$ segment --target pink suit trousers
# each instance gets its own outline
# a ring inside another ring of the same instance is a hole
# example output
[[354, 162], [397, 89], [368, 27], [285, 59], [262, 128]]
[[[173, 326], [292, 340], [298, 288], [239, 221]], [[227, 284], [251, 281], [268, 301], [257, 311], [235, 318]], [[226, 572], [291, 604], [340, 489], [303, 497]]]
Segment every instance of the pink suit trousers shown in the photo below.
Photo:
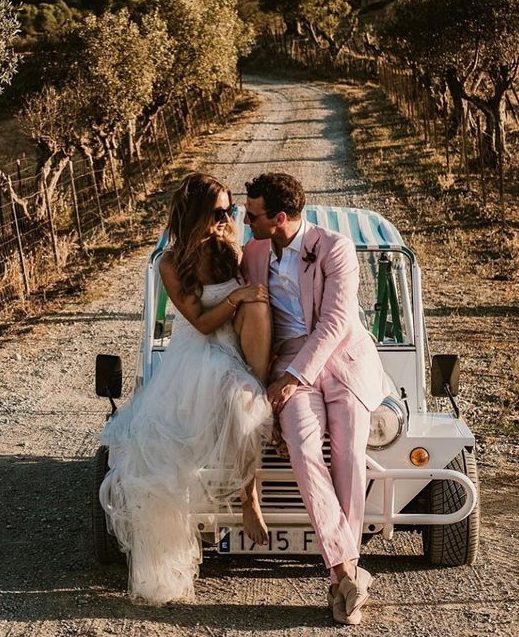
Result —
[[[301, 495], [315, 532], [326, 567], [330, 569], [332, 583], [337, 581], [332, 567], [346, 561], [358, 559], [364, 518], [366, 481], [366, 449], [369, 432], [370, 413], [360, 400], [324, 366], [313, 385], [300, 385], [280, 413], [280, 423], [283, 437], [288, 447], [292, 467]], [[295, 343], [296, 351], [292, 351], [288, 342], [275, 361], [272, 373], [273, 378], [279, 377], [291, 363], [299, 348]], [[326, 465], [322, 450], [323, 438], [328, 431], [331, 448], [331, 471]]]

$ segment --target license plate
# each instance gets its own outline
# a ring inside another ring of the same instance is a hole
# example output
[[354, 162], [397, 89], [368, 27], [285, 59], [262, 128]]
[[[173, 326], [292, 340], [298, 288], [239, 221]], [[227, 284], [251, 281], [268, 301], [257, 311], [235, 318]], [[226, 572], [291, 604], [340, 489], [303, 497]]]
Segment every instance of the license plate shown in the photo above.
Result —
[[314, 531], [311, 527], [283, 528], [274, 527], [268, 530], [269, 541], [267, 545], [259, 545], [253, 542], [240, 527], [220, 528], [220, 541], [217, 549], [219, 553], [236, 554], [236, 553], [247, 554], [320, 554], [316, 536]]

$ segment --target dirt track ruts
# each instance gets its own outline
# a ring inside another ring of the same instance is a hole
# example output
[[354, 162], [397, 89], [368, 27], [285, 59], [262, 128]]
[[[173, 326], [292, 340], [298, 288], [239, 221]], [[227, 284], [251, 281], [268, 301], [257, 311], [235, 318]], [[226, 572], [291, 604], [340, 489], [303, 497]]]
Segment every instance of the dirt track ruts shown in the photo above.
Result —
[[[101, 568], [94, 561], [90, 528], [92, 457], [107, 405], [93, 395], [94, 361], [96, 352], [120, 353], [129, 379], [139, 330], [146, 246], [96, 277], [87, 296], [41, 318], [33, 328], [3, 338], [0, 353], [0, 477], [2, 485], [0, 583], [0, 636], [119, 635], [141, 637], [152, 635], [335, 635], [338, 631], [354, 635], [446, 636], [512, 635], [518, 607], [517, 556], [516, 546], [517, 492], [513, 490], [512, 467], [507, 458], [490, 454], [481, 466], [483, 517], [481, 554], [474, 568], [429, 569], [422, 560], [419, 536], [400, 532], [391, 544], [376, 537], [365, 549], [364, 564], [377, 576], [361, 627], [339, 628], [332, 622], [325, 601], [326, 573], [319, 559], [222, 558], [208, 550], [197, 587], [197, 604], [180, 604], [160, 609], [132, 606], [125, 595], [126, 573], [122, 567]], [[355, 175], [351, 146], [344, 127], [345, 103], [326, 84], [251, 79], [247, 87], [260, 93], [262, 104], [244, 123], [228, 127], [201, 144], [198, 163], [229, 183], [239, 201], [243, 196], [245, 180], [265, 170], [284, 170], [303, 180], [310, 202], [380, 209], [383, 200]]]

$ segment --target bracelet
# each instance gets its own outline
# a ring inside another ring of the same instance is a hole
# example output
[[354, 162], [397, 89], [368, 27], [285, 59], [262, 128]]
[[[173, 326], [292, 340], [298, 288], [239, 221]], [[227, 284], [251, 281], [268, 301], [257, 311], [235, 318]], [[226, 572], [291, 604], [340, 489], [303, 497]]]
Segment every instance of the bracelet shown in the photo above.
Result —
[[230, 299], [228, 295], [226, 298], [226, 301], [235, 309], [239, 308], [238, 307], [238, 304], [233, 303]]

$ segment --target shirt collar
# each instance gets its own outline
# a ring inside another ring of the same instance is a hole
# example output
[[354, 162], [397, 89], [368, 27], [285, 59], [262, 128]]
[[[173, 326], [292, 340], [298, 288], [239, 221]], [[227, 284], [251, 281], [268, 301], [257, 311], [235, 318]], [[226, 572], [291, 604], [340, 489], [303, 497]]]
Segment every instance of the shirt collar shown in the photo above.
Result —
[[[283, 249], [289, 249], [295, 251], [299, 253], [301, 250], [303, 240], [306, 230], [306, 223], [304, 218], [302, 216], [301, 220], [301, 224], [296, 234], [290, 244]], [[270, 253], [271, 255], [271, 260], [276, 259], [275, 252], [272, 246], [272, 241], [271, 243]]]

